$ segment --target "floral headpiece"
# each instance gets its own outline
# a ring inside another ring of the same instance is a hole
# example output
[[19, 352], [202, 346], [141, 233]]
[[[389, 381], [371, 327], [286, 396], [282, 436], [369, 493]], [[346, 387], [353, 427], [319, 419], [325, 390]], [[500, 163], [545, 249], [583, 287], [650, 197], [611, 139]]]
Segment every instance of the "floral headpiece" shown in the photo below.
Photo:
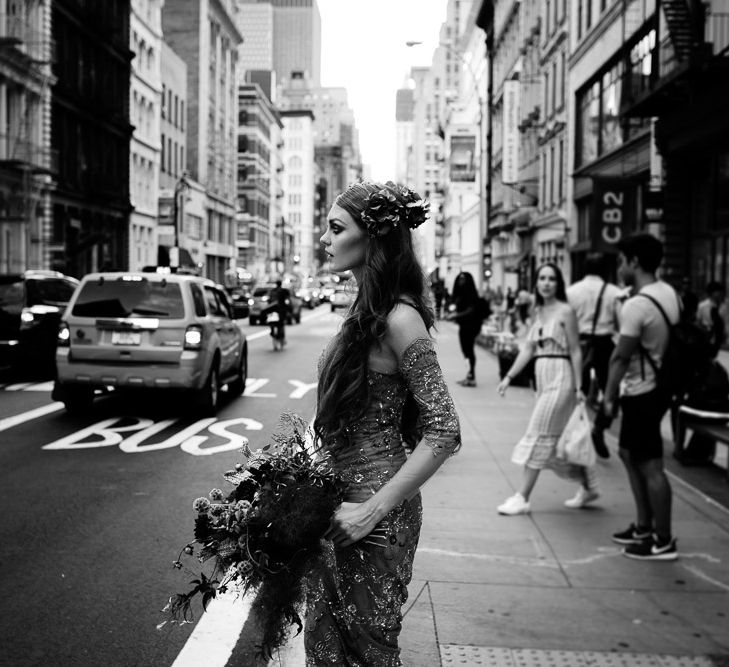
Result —
[[407, 187], [388, 181], [384, 187], [371, 194], [365, 199], [364, 208], [360, 216], [370, 237], [382, 236], [390, 232], [393, 227], [397, 227], [401, 222], [411, 229], [415, 229], [425, 222], [429, 216], [429, 202]]

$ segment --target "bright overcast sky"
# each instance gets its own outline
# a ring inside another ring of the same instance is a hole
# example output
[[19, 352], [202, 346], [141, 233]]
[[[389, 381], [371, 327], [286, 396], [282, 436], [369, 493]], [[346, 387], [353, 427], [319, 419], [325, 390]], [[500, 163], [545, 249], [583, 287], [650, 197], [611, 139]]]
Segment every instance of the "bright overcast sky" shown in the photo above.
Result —
[[[395, 92], [402, 86], [411, 67], [431, 64], [433, 52], [438, 42], [439, 30], [446, 17], [447, 0], [322, 0], [318, 0], [322, 25], [322, 86], [346, 86], [360, 136], [360, 144], [363, 162], [370, 165], [373, 178], [380, 180], [394, 179], [395, 159]], [[405, 41], [423, 41], [421, 46], [407, 47]]]

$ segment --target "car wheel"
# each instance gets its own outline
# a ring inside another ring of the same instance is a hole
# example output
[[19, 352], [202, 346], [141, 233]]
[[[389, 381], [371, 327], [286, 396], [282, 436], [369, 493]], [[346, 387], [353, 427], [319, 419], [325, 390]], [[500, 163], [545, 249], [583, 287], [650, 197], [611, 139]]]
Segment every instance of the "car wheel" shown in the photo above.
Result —
[[255, 317], [251, 316], [249, 318], [249, 325], [254, 326], [257, 324], [257, 320]]
[[209, 374], [204, 386], [197, 392], [197, 402], [200, 413], [204, 416], [214, 417], [217, 409], [219, 390], [219, 382], [218, 363], [216, 359], [212, 366]]
[[336, 308], [332, 303], [331, 308], [331, 312], [335, 312]]
[[78, 415], [87, 413], [90, 409], [93, 402], [94, 394], [93, 390], [85, 387], [65, 387], [63, 402], [66, 410], [69, 414]]
[[239, 396], [244, 393], [247, 376], [247, 350], [245, 346], [241, 352], [241, 358], [239, 364], [238, 374], [234, 380], [228, 383], [228, 391], [231, 396]]

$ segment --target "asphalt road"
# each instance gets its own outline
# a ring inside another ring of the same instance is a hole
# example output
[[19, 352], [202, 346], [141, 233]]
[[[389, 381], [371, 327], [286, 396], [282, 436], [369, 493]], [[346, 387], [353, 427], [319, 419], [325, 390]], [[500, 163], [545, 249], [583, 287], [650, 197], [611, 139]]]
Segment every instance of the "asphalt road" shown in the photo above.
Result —
[[[111, 395], [97, 399], [88, 415], [73, 418], [50, 399], [51, 382], [38, 381], [0, 385], [0, 590], [3, 598], [0, 621], [0, 665], [149, 666], [172, 665], [195, 625], [155, 629], [164, 618], [160, 611], [171, 593], [186, 590], [187, 577], [170, 566], [182, 546], [192, 539], [193, 518], [192, 501], [215, 487], [226, 488], [220, 475], [240, 459], [241, 436], [248, 438], [253, 448], [266, 444], [282, 412], [291, 411], [311, 419], [315, 401], [316, 362], [323, 347], [342, 319], [322, 308], [304, 314], [302, 324], [287, 327], [288, 346], [281, 352], [274, 352], [266, 328], [242, 326], [249, 337], [249, 381], [244, 396], [224, 402], [214, 421], [203, 421], [191, 414], [183, 401], [150, 394], [129, 399]], [[235, 652], [242, 657], [253, 640], [244, 629]]]

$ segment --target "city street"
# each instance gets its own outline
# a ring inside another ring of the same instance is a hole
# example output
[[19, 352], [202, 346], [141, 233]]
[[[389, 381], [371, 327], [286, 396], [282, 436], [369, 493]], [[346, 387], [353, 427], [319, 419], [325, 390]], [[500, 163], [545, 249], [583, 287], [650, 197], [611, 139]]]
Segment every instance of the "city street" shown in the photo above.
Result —
[[[201, 422], [183, 413], [173, 401], [123, 402], [112, 396], [98, 400], [87, 418], [71, 418], [50, 402], [49, 385], [9, 385], [0, 392], [3, 533], [0, 537], [1, 581], [7, 598], [2, 616], [2, 665], [162, 665], [216, 667], [252, 665], [257, 633], [245, 600], [215, 600], [196, 624], [155, 630], [168, 594], [183, 589], [187, 578], [169, 565], [191, 536], [193, 499], [222, 484], [219, 474], [237, 460], [238, 436], [249, 437], [252, 446], [265, 443], [283, 410], [313, 415], [315, 367], [319, 352], [342, 318], [323, 308], [305, 314], [301, 325], [288, 327], [289, 344], [283, 353], [274, 353], [264, 327], [249, 327], [250, 375], [246, 396], [224, 405], [215, 421]], [[494, 509], [517, 486], [521, 470], [509, 462], [511, 448], [526, 424], [533, 398], [529, 389], [513, 388], [503, 400], [496, 392], [497, 364], [491, 353], [479, 348], [476, 389], [456, 385], [464, 370], [454, 325], [441, 322], [437, 334], [439, 356], [461, 417], [463, 448], [424, 489], [425, 521], [406, 610], [402, 640], [404, 664], [410, 667], [458, 665], [680, 665], [694, 667], [724, 664], [717, 656], [729, 656], [729, 510], [691, 481], [671, 472], [680, 560], [672, 563], [641, 563], [624, 558], [608, 536], [633, 520], [632, 500], [612, 434], [607, 439], [614, 456], [599, 463], [602, 497], [590, 510], [569, 510], [562, 505], [574, 488], [546, 472], [537, 483], [530, 516], [500, 517]], [[300, 637], [273, 664], [304, 667]], [[19, 424], [19, 416], [39, 415]]]
[[85, 417], [68, 417], [61, 404], [50, 402], [51, 383], [15, 383], [0, 389], [0, 499], [4, 517], [0, 535], [1, 587], [6, 598], [0, 617], [0, 665], [111, 665], [157, 666], [172, 664], [192, 629], [192, 625], [155, 630], [164, 617], [160, 612], [170, 594], [186, 589], [189, 577], [171, 567], [181, 548], [192, 539], [193, 520], [192, 501], [215, 487], [227, 487], [220, 474], [240, 459], [241, 436], [248, 437], [253, 448], [264, 445], [284, 411], [294, 411], [309, 419], [313, 415], [315, 367], [324, 342], [331, 336], [342, 317], [321, 309], [303, 314], [302, 324], [287, 327], [288, 345], [283, 352], [273, 352], [267, 327], [244, 327], [249, 339], [249, 377], [245, 396], [223, 404], [215, 419], [200, 420], [187, 414], [178, 399], [143, 396], [137, 402], [113, 396], [98, 399]]

